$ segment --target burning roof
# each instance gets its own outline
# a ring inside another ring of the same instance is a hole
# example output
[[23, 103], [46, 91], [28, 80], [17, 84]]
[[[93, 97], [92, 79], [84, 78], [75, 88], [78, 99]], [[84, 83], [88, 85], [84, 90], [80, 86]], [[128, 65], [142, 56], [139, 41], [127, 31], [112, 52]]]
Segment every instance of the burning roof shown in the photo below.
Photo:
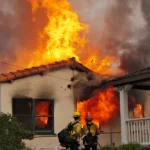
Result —
[[137, 71], [124, 76], [119, 77], [111, 80], [109, 80], [104, 83], [103, 82], [103, 86], [119, 86], [128, 84], [132, 84], [134, 86], [131, 88], [140, 89], [142, 90], [143, 89], [147, 90], [145, 89], [150, 89], [150, 67], [148, 67]]
[[75, 58], [71, 58], [68, 60], [64, 60], [49, 64], [45, 65], [37, 66], [38, 67], [27, 68], [23, 70], [19, 70], [15, 72], [11, 72], [7, 74], [1, 74], [0, 76], [0, 80], [1, 84], [3, 82], [12, 82], [14, 80], [19, 79], [21, 78], [30, 76], [39, 74], [43, 75], [42, 74], [47, 71], [52, 71], [60, 69], [70, 67], [68, 68], [79, 70], [77, 71], [83, 72], [87, 72], [85, 73], [91, 72], [92, 72], [92, 71], [84, 66], [80, 63], [75, 60]]

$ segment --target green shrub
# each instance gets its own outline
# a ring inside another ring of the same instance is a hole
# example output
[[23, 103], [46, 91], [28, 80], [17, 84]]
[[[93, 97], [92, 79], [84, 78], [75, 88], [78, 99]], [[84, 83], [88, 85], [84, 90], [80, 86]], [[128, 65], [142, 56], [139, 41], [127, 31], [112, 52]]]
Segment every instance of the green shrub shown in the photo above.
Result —
[[143, 147], [142, 150], [150, 150], [150, 147]]
[[102, 150], [112, 150], [112, 147], [108, 146], [104, 146], [103, 148], [102, 146]]
[[105, 146], [101, 149], [104, 150], [118, 150], [118, 148], [113, 146]]
[[22, 139], [33, 139], [33, 133], [24, 129], [21, 123], [17, 122], [17, 119], [9, 114], [5, 114], [1, 112], [0, 115], [0, 150], [20, 150], [20, 149], [25, 147], [25, 145], [22, 141]]
[[118, 147], [120, 148], [117, 150], [142, 150], [142, 146], [140, 144], [136, 143], [127, 143], [129, 144], [124, 144]]
[[140, 144], [136, 143], [129, 143], [127, 144], [123, 144], [117, 147], [113, 146], [105, 146], [101, 149], [104, 150], [142, 150], [142, 146]]

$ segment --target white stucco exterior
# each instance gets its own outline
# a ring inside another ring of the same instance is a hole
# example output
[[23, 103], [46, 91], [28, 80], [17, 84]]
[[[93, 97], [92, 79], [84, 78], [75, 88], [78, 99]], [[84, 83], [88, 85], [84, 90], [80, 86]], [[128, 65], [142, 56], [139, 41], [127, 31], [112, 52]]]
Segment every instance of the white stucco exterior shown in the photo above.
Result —
[[[1, 83], [0, 86], [0, 110], [5, 113], [9, 113], [12, 114], [12, 98], [24, 98], [24, 97], [36, 99], [53, 99], [54, 101], [54, 133], [57, 134], [62, 128], [66, 126], [66, 124], [72, 120], [72, 115], [75, 110], [75, 102], [74, 98], [73, 89], [72, 87], [70, 88], [67, 87], [68, 84], [72, 84], [71, 77], [72, 79], [73, 75], [79, 73], [76, 71], [74, 71], [68, 68], [66, 68], [55, 71], [48, 72], [43, 75], [36, 75], [18, 79], [11, 83]], [[37, 150], [41, 148], [53, 148], [58, 149], [59, 146], [58, 139], [55, 135], [50, 135], [48, 136], [37, 136], [32, 140], [31, 141], [27, 140], [26, 141], [27, 146], [34, 148]]]

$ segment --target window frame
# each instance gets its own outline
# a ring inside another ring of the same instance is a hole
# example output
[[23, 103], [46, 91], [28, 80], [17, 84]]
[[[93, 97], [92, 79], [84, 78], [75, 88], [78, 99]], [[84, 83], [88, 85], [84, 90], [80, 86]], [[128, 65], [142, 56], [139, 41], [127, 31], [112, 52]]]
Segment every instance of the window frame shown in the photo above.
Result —
[[[13, 116], [17, 117], [15, 118], [23, 116], [31, 117], [31, 121], [32, 129], [31, 131], [36, 135], [54, 135], [54, 100], [52, 99], [47, 99], [41, 98], [43, 99], [38, 98], [40, 99], [25, 98], [12, 98], [12, 112]], [[49, 116], [52, 120], [52, 130], [43, 130], [39, 131], [35, 129], [35, 121], [37, 116], [44, 116], [42, 115], [36, 115], [36, 102], [39, 102], [37, 101], [42, 102], [47, 102], [53, 106], [51, 106], [52, 108], [52, 115], [48, 115], [48, 118]], [[19, 101], [24, 100], [31, 101], [32, 108], [31, 109], [32, 112], [31, 115], [17, 114], [14, 113], [15, 106], [14, 108], [15, 99], [16, 100], [21, 100]]]
[[[34, 112], [33, 117], [34, 115], [33, 122], [33, 129], [34, 127], [33, 132], [37, 135], [50, 135], [48, 134], [54, 135], [54, 100], [50, 99], [34, 99], [33, 102], [34, 100], [33, 107], [34, 111], [32, 112]], [[36, 106], [36, 101], [44, 102], [48, 102], [48, 103], [52, 104], [52, 114], [53, 115], [48, 115], [48, 118], [50, 116], [52, 119], [52, 130], [42, 130], [44, 131], [40, 130], [42, 131], [35, 130], [35, 124], [36, 116], [44, 116], [42, 115], [36, 115], [36, 108], [35, 104]]]

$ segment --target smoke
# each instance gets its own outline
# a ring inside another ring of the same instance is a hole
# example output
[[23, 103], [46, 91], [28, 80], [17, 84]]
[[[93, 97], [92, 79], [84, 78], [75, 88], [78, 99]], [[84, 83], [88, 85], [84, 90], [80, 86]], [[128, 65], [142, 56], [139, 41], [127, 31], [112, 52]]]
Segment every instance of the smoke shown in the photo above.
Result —
[[[89, 27], [88, 39], [91, 45], [97, 45], [96, 49], [100, 52], [96, 52], [97, 55], [99, 55], [99, 60], [101, 60], [101, 56], [105, 57], [107, 55], [114, 56], [118, 57], [117, 58], [115, 66], [116, 67], [124, 71], [124, 73], [129, 73], [133, 71], [147, 67], [150, 65], [150, 59], [149, 61], [150, 52], [149, 48], [150, 32], [149, 28], [150, 20], [150, 14], [149, 10], [150, 6], [150, 0], [127, 0], [123, 1], [119, 0], [86, 0], [78, 1], [70, 0], [72, 6], [74, 10], [78, 13], [80, 20], [87, 23]], [[93, 92], [98, 86], [90, 86], [85, 83], [84, 80], [79, 80], [76, 84], [76, 91], [81, 95], [81, 99], [87, 99], [92, 96]], [[93, 49], [89, 52], [86, 48], [85, 53], [93, 54]], [[96, 79], [90, 81], [92, 82], [96, 83]], [[130, 94], [132, 97], [136, 95], [136, 91], [135, 94]], [[103, 79], [101, 76], [101, 82]], [[116, 68], [111, 68], [114, 70]], [[118, 72], [117, 70], [113, 72]], [[85, 56], [85, 54], [82, 55]]]
[[125, 71], [125, 72], [129, 72], [146, 67], [150, 65], [149, 56], [150, 55], [149, 48], [149, 29], [148, 25], [150, 21], [149, 8], [150, 4], [149, 0], [125, 0], [127, 1], [115, 0], [110, 1], [108, 0], [86, 0], [78, 1], [70, 0], [73, 7], [79, 15], [80, 19], [85, 22], [89, 24], [90, 29], [89, 33], [88, 38], [91, 44], [97, 45], [101, 53], [103, 53], [103, 56], [108, 55], [116, 56], [119, 63], [117, 63], [119, 68]]
[[133, 110], [133, 108], [134, 108], [136, 104], [140, 104], [144, 105], [145, 104], [146, 96], [146, 92], [141, 90], [138, 90], [138, 93], [137, 90], [131, 89], [128, 94], [130, 94], [128, 96], [128, 100], [129, 110]]
[[[80, 20], [88, 24], [89, 26], [89, 32], [87, 36], [90, 45], [96, 49], [96, 55], [99, 55], [99, 60], [106, 55], [114, 56], [118, 57], [116, 62], [118, 67], [126, 72], [130, 72], [139, 69], [149, 66], [150, 64], [149, 58], [150, 54], [149, 48], [150, 32], [149, 26], [150, 22], [150, 14], [149, 10], [150, 4], [149, 0], [128, 0], [124, 1], [118, 0], [85, 0], [79, 1], [69, 0], [73, 9], [75, 10], [78, 15]], [[15, 64], [19, 60], [23, 59], [24, 53], [29, 54], [25, 61], [29, 63], [32, 59], [37, 47], [39, 44], [38, 38], [40, 33], [43, 32], [43, 28], [47, 25], [48, 21], [46, 9], [40, 7], [34, 15], [34, 17], [32, 13], [31, 4], [26, 0], [0, 0], [0, 56], [1, 62], [4, 61]], [[9, 66], [3, 63], [0, 63], [1, 71], [2, 69], [4, 73], [7, 70], [11, 71], [12, 69], [16, 70], [18, 68], [13, 66]], [[93, 52], [93, 48], [89, 50], [87, 47], [80, 53], [81, 61], [85, 57]], [[46, 42], [46, 39], [43, 39], [43, 42]], [[20, 67], [26, 67], [25, 65]]]
[[[1, 61], [8, 62], [14, 64], [19, 60], [24, 59], [24, 53], [28, 54], [27, 60], [24, 61], [28, 62], [32, 60], [32, 56], [36, 49], [38, 44], [37, 45], [38, 40], [37, 38], [42, 31], [48, 21], [47, 16], [45, 9], [41, 8], [37, 11], [34, 17], [33, 19], [33, 17], [31, 9], [31, 5], [25, 0], [11, 0], [13, 1], [7, 0], [1, 0], [0, 3], [0, 53], [0, 57]], [[11, 71], [12, 69], [17, 70], [17, 67], [9, 66], [5, 64], [1, 63], [0, 67], [3, 72], [7, 70]], [[25, 66], [20, 66], [23, 67], [27, 67]]]
[[[88, 41], [92, 48], [90, 50], [87, 46], [80, 54], [81, 60], [85, 57], [93, 52], [93, 48], [97, 49], [96, 55], [99, 55], [99, 60], [106, 55], [114, 56], [118, 57], [116, 62], [118, 66], [114, 67], [119, 67], [126, 72], [129, 72], [146, 67], [150, 64], [149, 58], [150, 54], [149, 49], [150, 31], [149, 27], [150, 21], [150, 15], [149, 8], [150, 4], [149, 0], [128, 0], [124, 1], [118, 0], [85, 0], [79, 1], [69, 0], [73, 9], [75, 10], [78, 15], [80, 20], [88, 24], [89, 26]], [[24, 53], [28, 54], [28, 57], [26, 57], [26, 64], [20, 67], [26, 67], [25, 65], [32, 60], [34, 54], [39, 43], [38, 38], [40, 33], [43, 32], [43, 28], [47, 25], [48, 21], [46, 9], [40, 7], [34, 15], [34, 17], [32, 13], [31, 4], [26, 0], [0, 0], [0, 57], [1, 61], [6, 61], [14, 64], [23, 58]], [[7, 70], [17, 69], [17, 67], [12, 67], [2, 63], [0, 63], [1, 71], [2, 69], [4, 73]], [[44, 38], [42, 42], [47, 42]], [[19, 58], [16, 56], [20, 56]]]
[[146, 64], [148, 65], [149, 58], [147, 54], [148, 52], [149, 51], [144, 48], [145, 42], [146, 39], [147, 41], [146, 29], [147, 31], [147, 23], [142, 12], [141, 1], [130, 1], [128, 0], [123, 3], [121, 1], [117, 0], [117, 5], [111, 9], [108, 13], [107, 18], [108, 22], [107, 22], [105, 27], [108, 28], [108, 29], [105, 35], [106, 36], [106, 40], [107, 49], [112, 51], [114, 54], [116, 53], [120, 59], [120, 68], [124, 70], [126, 72], [130, 72], [146, 67], [145, 63]]
[[98, 89], [100, 84], [103, 82], [103, 78], [98, 74], [91, 73], [85, 74], [87, 73], [80, 73], [73, 77], [73, 81], [74, 81], [72, 85], [74, 88], [74, 94], [76, 97], [74, 98], [80, 101], [83, 101], [88, 99], [94, 95], [94, 91]]

